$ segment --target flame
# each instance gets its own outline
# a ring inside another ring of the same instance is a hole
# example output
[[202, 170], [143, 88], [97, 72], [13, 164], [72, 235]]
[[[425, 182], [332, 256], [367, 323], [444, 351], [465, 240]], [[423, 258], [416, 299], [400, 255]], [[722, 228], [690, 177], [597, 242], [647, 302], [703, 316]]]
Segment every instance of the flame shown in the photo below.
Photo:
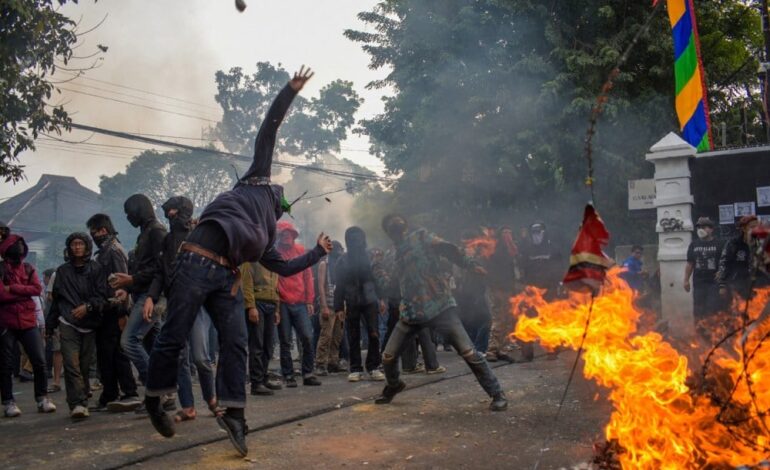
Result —
[[464, 245], [467, 255], [474, 257], [481, 257], [487, 259], [493, 255], [496, 249], [497, 244], [497, 240], [494, 236], [493, 232], [489, 230], [484, 230], [484, 234], [482, 236], [464, 241]]
[[[583, 348], [584, 376], [609, 389], [613, 410], [604, 434], [608, 442], [616, 441], [624, 451], [616, 455], [624, 469], [674, 469], [755, 465], [769, 455], [770, 433], [761, 422], [762, 410], [770, 410], [770, 344], [758, 349], [762, 336], [770, 334], [770, 318], [751, 331], [743, 348], [740, 334], [731, 339], [729, 346], [718, 350], [711, 360], [720, 373], [716, 380], [706, 381], [713, 387], [720, 386], [719, 390], [708, 394], [691, 389], [690, 385], [700, 376], [700, 367], [693, 373], [688, 368], [688, 359], [657, 332], [639, 332], [639, 323], [645, 312], [634, 306], [635, 294], [619, 276], [620, 268], [612, 268], [602, 293], [594, 299], [590, 326]], [[573, 292], [565, 299], [546, 302], [540, 289], [528, 286], [521, 294], [511, 298], [512, 313], [519, 319], [512, 335], [523, 341], [539, 340], [546, 349], [560, 346], [578, 349], [582, 337], [591, 302], [591, 295]], [[749, 318], [758, 319], [770, 296], [770, 290], [760, 290], [748, 313]], [[756, 350], [746, 369], [750, 379], [751, 391], [742, 378], [745, 358]], [[714, 397], [728, 398], [733, 386], [735, 391], [726, 413]]]

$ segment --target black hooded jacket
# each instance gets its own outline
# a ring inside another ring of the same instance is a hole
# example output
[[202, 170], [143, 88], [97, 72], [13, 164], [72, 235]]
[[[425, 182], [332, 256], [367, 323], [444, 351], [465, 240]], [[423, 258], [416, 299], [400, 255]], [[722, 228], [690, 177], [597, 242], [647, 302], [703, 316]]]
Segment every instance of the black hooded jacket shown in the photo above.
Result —
[[127, 218], [132, 225], [140, 228], [140, 233], [137, 239], [133, 257], [129, 259], [129, 273], [133, 278], [133, 284], [130, 288], [131, 293], [137, 295], [146, 293], [149, 289], [154, 278], [157, 267], [157, 261], [161, 254], [163, 241], [167, 233], [165, 227], [157, 220], [150, 200], [144, 194], [136, 194], [129, 197], [124, 204], [124, 208]]
[[164, 213], [168, 216], [169, 211], [175, 209], [179, 212], [170, 220], [170, 232], [163, 238], [161, 255], [158, 259], [154, 278], [148, 292], [153, 301], [157, 302], [161, 294], [166, 292], [170, 285], [170, 277], [175, 259], [181, 245], [189, 234], [192, 228], [192, 219], [194, 208], [192, 201], [183, 196], [175, 196], [166, 201], [162, 206]]
[[[128, 273], [128, 259], [125, 250], [115, 235], [110, 235], [101, 243], [95, 256], [95, 260], [100, 266], [105, 284], [105, 291], [108, 298], [115, 297], [115, 289], [109, 286], [108, 278], [111, 274], [118, 273]], [[127, 313], [120, 303], [105, 308], [104, 315], [114, 315], [121, 316]]]
[[[58, 326], [61, 320], [74, 327], [85, 329], [93, 329], [100, 326], [103, 313], [107, 307], [106, 281], [99, 263], [91, 259], [92, 245], [90, 236], [84, 233], [77, 232], [70, 235], [66, 241], [65, 257], [68, 261], [57, 268], [52, 294], [53, 300], [46, 321], [46, 328], [50, 330]], [[75, 261], [69, 249], [70, 243], [75, 239], [81, 239], [86, 243], [87, 249], [86, 257], [87, 261], [81, 266], [76, 266]], [[84, 303], [87, 307], [87, 314], [79, 320], [72, 315], [72, 310]]]
[[346, 305], [350, 307], [358, 307], [376, 303], [379, 297], [377, 287], [368, 252], [365, 232], [360, 227], [350, 227], [345, 234], [346, 245], [348, 250], [337, 263], [334, 273], [336, 284], [334, 296], [334, 311], [342, 311]]

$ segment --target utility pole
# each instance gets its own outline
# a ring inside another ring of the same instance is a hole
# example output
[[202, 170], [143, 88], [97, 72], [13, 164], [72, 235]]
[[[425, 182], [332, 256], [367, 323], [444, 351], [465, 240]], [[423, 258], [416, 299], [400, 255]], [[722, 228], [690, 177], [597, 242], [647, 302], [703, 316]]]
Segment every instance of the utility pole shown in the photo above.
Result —
[[768, 0], [759, 0], [759, 4], [762, 21], [762, 26], [764, 42], [764, 56], [760, 62], [759, 73], [760, 83], [762, 96], [763, 112], [763, 125], [766, 136], [766, 142], [770, 144], [770, 119], [769, 115], [770, 111], [770, 83], [768, 83], [770, 70], [770, 19], [768, 12]]

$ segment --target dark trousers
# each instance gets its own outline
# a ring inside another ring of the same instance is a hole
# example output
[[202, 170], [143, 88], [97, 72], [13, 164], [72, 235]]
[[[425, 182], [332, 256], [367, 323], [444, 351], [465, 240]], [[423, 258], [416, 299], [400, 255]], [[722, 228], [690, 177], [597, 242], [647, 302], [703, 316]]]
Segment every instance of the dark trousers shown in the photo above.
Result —
[[475, 349], [458, 316], [456, 306], [444, 311], [425, 324], [408, 324], [400, 320], [395, 327], [389, 339], [383, 354], [383, 364], [388, 385], [394, 387], [398, 385], [400, 373], [398, 365], [398, 360], [407, 344], [412, 342], [421, 329], [427, 326], [441, 334], [465, 361], [476, 377], [479, 383], [489, 396], [494, 396], [502, 391], [500, 384], [483, 356]]
[[118, 323], [118, 316], [109, 313], [105, 318], [102, 325], [96, 331], [96, 353], [98, 368], [103, 389], [98, 402], [103, 405], [116, 400], [120, 397], [120, 391], [125, 396], [132, 397], [137, 395], [137, 386], [129, 359], [123, 352], [120, 347], [121, 332]]
[[253, 323], [248, 320], [248, 315], [246, 315], [246, 323], [248, 331], [249, 343], [249, 376], [252, 389], [258, 385], [266, 383], [268, 379], [268, 367], [274, 340], [274, 326], [276, 310], [276, 305], [272, 303], [262, 302], [257, 301], [256, 305], [259, 312], [259, 323]]
[[381, 357], [379, 337], [378, 318], [378, 305], [375, 303], [364, 306], [358, 306], [348, 307], [346, 322], [348, 326], [348, 336], [350, 351], [350, 372], [363, 372], [361, 353], [360, 338], [361, 330], [360, 325], [362, 320], [368, 334], [368, 349], [366, 361], [366, 370], [370, 372], [378, 368], [381, 363]]
[[[419, 330], [416, 340], [409, 341], [405, 346], [401, 356], [402, 369], [406, 370], [412, 370], [417, 367], [418, 357], [417, 345], [418, 343], [423, 353], [423, 358], [425, 363], [425, 367], [429, 370], [436, 370], [439, 366], [436, 351], [436, 347], [432, 340], [432, 335], [429, 327], [425, 326]], [[400, 304], [389, 302], [388, 307], [387, 329], [382, 346], [383, 352], [388, 341], [400, 318]]]
[[13, 401], [13, 389], [12, 374], [14, 367], [13, 350], [18, 341], [23, 347], [33, 367], [35, 399], [38, 401], [47, 395], [47, 383], [44, 342], [40, 330], [35, 327], [23, 330], [0, 328], [0, 397], [3, 404]]
[[299, 348], [302, 356], [301, 363], [301, 369], [303, 377], [311, 376], [313, 372], [314, 360], [314, 350], [312, 346], [312, 329], [308, 310], [306, 304], [288, 304], [282, 303], [280, 307], [281, 311], [281, 321], [278, 327], [278, 331], [280, 343], [280, 362], [282, 375], [286, 378], [294, 377], [294, 373], [291, 355], [291, 346], [292, 328], [296, 334]]
[[187, 341], [201, 307], [205, 307], [211, 318], [218, 334], [219, 344], [219, 359], [216, 376], [216, 390], [219, 403], [222, 407], [245, 408], [246, 396], [245, 383], [248, 346], [248, 337], [243, 316], [243, 299], [239, 289], [234, 296], [231, 291], [236, 279], [235, 272], [199, 255], [189, 252], [183, 252], [177, 258], [169, 292], [167, 316], [149, 358], [147, 389], [147, 396], [158, 396], [175, 392], [177, 387], [179, 356]]
[[718, 313], [720, 306], [719, 285], [715, 282], [706, 282], [694, 280], [693, 285], [693, 312], [696, 323], [702, 319], [710, 317]]
[[83, 333], [68, 325], [62, 324], [59, 327], [61, 339], [61, 351], [63, 359], [67, 401], [70, 409], [80, 406], [88, 407], [88, 396], [90, 389], [89, 381], [91, 368], [96, 359], [95, 332]]

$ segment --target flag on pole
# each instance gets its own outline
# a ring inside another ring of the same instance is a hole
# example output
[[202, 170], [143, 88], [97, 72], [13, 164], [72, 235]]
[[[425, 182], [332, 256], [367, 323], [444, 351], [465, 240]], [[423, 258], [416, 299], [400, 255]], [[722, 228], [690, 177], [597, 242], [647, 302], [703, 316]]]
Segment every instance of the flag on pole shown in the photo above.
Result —
[[571, 249], [569, 269], [563, 280], [564, 285], [572, 290], [597, 292], [604, 281], [607, 269], [612, 265], [612, 260], [603, 252], [603, 248], [608, 244], [610, 235], [603, 222], [592, 205], [588, 204], [585, 208], [583, 221], [576, 239]]
[[[707, 151], [713, 148], [705, 78], [700, 51], [700, 46], [693, 0], [667, 0], [667, 6], [673, 37], [675, 60], [676, 110], [682, 135], [685, 140], [700, 151]], [[658, 0], [654, 0], [653, 4], [657, 4]]]

